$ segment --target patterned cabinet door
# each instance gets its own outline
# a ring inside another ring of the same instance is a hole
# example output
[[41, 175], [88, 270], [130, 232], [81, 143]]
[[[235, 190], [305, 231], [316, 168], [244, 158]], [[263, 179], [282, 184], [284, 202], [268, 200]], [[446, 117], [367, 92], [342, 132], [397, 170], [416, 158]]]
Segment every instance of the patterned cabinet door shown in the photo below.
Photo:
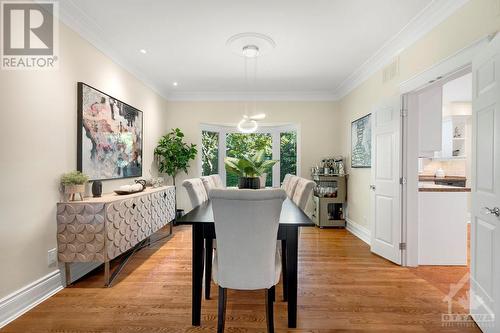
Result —
[[143, 229], [141, 229], [142, 221], [140, 217], [141, 205], [140, 201], [138, 197], [134, 197], [106, 204], [107, 232], [107, 244], [106, 249], [107, 259], [110, 260], [125, 252], [148, 236], [144, 236]]
[[174, 219], [175, 215], [175, 190], [173, 187], [169, 187], [162, 191], [157, 192], [153, 194], [152, 206], [153, 226], [153, 232], [157, 231], [170, 222]]
[[57, 206], [57, 224], [58, 258], [60, 262], [104, 262], [105, 258], [104, 249], [105, 239], [104, 241], [105, 213], [104, 204], [59, 203]]

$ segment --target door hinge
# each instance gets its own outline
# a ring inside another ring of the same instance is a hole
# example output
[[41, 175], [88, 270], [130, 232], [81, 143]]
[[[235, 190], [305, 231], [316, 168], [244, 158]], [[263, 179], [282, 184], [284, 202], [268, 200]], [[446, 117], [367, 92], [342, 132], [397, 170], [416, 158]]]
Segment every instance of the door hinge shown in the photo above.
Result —
[[400, 184], [402, 185], [407, 183], [407, 179], [404, 177], [400, 177]]
[[399, 243], [399, 249], [402, 250], [406, 250], [407, 248], [407, 244], [405, 243]]
[[408, 115], [408, 110], [406, 109], [401, 109], [401, 117], [407, 117]]

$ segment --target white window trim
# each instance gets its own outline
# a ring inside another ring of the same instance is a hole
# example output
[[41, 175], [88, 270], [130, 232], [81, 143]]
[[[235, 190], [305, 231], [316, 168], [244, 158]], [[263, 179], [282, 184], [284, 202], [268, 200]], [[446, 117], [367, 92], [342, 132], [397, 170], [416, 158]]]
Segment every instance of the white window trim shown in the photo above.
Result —
[[[297, 148], [297, 165], [296, 172], [300, 177], [301, 171], [301, 136], [300, 125], [296, 124], [275, 125], [269, 124], [260, 125], [255, 133], [260, 133], [271, 134], [273, 146], [272, 147], [272, 158], [278, 160], [280, 159], [280, 133], [294, 131], [296, 132]], [[240, 133], [235, 125], [200, 124], [199, 147], [202, 148], [202, 139], [201, 132], [204, 131], [216, 132], [219, 134], [218, 161], [219, 161], [218, 168], [219, 172], [225, 187], [226, 185], [226, 172], [224, 164], [224, 158], [226, 150], [226, 134], [231, 133]], [[280, 187], [280, 162], [273, 165], [273, 187]], [[201, 176], [202, 171], [202, 158], [201, 154], [198, 154], [198, 169]]]

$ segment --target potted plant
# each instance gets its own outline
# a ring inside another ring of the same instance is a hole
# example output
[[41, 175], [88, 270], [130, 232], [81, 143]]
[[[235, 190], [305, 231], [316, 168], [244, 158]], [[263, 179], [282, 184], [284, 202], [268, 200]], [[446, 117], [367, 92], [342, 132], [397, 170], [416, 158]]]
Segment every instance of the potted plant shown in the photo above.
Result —
[[67, 173], [63, 174], [60, 182], [64, 189], [64, 194], [68, 195], [68, 199], [75, 200], [75, 194], [79, 194], [81, 200], [83, 200], [83, 193], [85, 193], [85, 184], [88, 180], [88, 176], [79, 171], [74, 171]]
[[235, 174], [239, 177], [239, 189], [256, 189], [260, 188], [260, 176], [264, 174], [267, 170], [278, 162], [277, 160], [265, 160], [265, 151], [261, 150], [252, 156], [245, 156], [241, 158], [226, 157], [224, 161], [226, 170], [227, 172]]
[[[161, 137], [156, 148], [155, 147], [154, 154], [158, 163], [158, 169], [161, 173], [165, 173], [172, 177], [174, 186], [176, 185], [175, 180], [177, 174], [181, 171], [188, 172], [187, 170], [189, 166], [190, 161], [196, 157], [197, 152], [196, 145], [183, 142], [184, 135], [180, 129], [176, 128], [162, 137]], [[177, 208], [177, 203], [175, 203], [176, 209], [176, 217], [182, 216], [183, 210]]]
[[176, 128], [162, 137], [161, 137], [157, 146], [154, 151], [156, 157], [158, 162], [158, 168], [161, 173], [165, 173], [173, 177], [173, 184], [175, 187], [175, 177], [180, 171], [189, 172], [187, 171], [190, 161], [196, 157], [197, 152], [196, 145], [183, 142], [184, 135], [180, 129]]

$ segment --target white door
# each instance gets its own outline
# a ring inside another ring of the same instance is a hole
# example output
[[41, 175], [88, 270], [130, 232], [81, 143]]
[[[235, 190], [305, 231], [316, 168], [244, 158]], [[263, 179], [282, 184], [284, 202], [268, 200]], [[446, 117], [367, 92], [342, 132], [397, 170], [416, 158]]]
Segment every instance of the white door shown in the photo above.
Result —
[[400, 181], [401, 169], [400, 165], [401, 147], [401, 124], [400, 101], [399, 97], [376, 108], [372, 115], [372, 162], [371, 203], [371, 251], [397, 264], [401, 264], [401, 252], [400, 248], [401, 236], [401, 188]]
[[500, 38], [496, 37], [478, 55], [473, 62], [473, 131], [472, 178], [471, 247], [471, 300], [471, 314], [480, 327], [485, 332], [500, 332], [500, 326], [500, 252], [500, 213], [499, 209], [500, 203]]

